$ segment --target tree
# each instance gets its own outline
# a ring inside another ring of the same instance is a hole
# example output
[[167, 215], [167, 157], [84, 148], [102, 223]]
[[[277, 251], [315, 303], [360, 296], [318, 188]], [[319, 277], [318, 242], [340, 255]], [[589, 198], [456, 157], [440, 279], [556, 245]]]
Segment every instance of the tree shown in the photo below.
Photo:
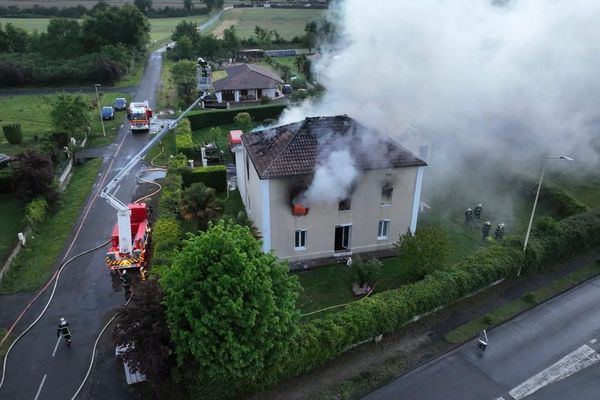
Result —
[[152, 0], [134, 0], [134, 6], [140, 10], [143, 14], [147, 14], [149, 10], [151, 10], [153, 2]]
[[306, 55], [302, 54], [302, 55], [296, 57], [294, 61], [296, 66], [297, 70], [301, 73], [308, 79], [310, 79], [311, 75], [311, 61], [308, 59]]
[[39, 196], [44, 196], [49, 204], [54, 204], [58, 198], [58, 193], [56, 186], [54, 172], [54, 166], [49, 157], [33, 150], [28, 150], [18, 156], [18, 160], [14, 166], [13, 178], [16, 185], [16, 191], [19, 198], [25, 202], [28, 202]]
[[72, 134], [79, 130], [82, 130], [90, 125], [90, 110], [89, 106], [80, 95], [74, 95], [63, 93], [58, 95], [52, 105], [50, 115], [53, 126], [57, 129]]
[[261, 26], [255, 26], [254, 30], [254, 34], [256, 41], [257, 45], [261, 47], [267, 47], [271, 45], [272, 41], [272, 39], [273, 31], [269, 31], [260, 27]]
[[7, 23], [5, 26], [5, 35], [6, 39], [9, 44], [9, 51], [21, 53], [27, 52], [29, 48], [30, 42], [30, 38], [28, 33], [24, 29], [19, 27], [15, 27], [12, 23]]
[[[196, 63], [188, 60], [182, 60], [175, 63], [171, 68], [171, 79], [176, 87], [178, 96], [182, 103], [189, 104], [193, 102], [197, 96], [196, 81]], [[181, 41], [185, 42], [188, 38], [183, 38]]]
[[288, 267], [271, 253], [264, 253], [259, 241], [254, 239], [247, 228], [221, 220], [206, 231], [183, 242], [183, 247], [170, 268], [162, 270], [160, 284], [165, 294], [166, 314], [179, 365], [192, 358], [198, 366], [199, 379], [203, 382], [220, 383], [229, 387], [258, 384], [269, 369], [276, 368], [280, 360], [290, 356], [287, 352], [289, 340], [294, 334], [299, 314], [296, 305], [298, 285], [296, 277], [288, 274]]
[[414, 273], [418, 280], [422, 278], [438, 269], [442, 268], [448, 254], [449, 248], [449, 244], [447, 234], [442, 228], [432, 225], [427, 225], [419, 227], [414, 235], [409, 231], [405, 234], [401, 235], [396, 245], [398, 251], [399, 257], [403, 263], [414, 268]]
[[72, 57], [81, 53], [82, 30], [79, 21], [73, 19], [53, 17], [50, 21], [47, 28], [47, 32], [41, 35], [40, 40], [42, 45], [40, 50], [45, 54], [52, 57]]
[[180, 213], [185, 220], [192, 221], [199, 229], [205, 229], [210, 221], [219, 217], [220, 213], [220, 207], [218, 203], [215, 189], [207, 187], [204, 183], [198, 182], [192, 184], [183, 191], [179, 205]]
[[197, 49], [197, 53], [206, 58], [211, 58], [217, 55], [220, 51], [221, 44], [219, 40], [211, 34], [201, 36]]
[[238, 125], [239, 125], [243, 132], [246, 133], [250, 131], [252, 129], [253, 125], [252, 121], [252, 117], [249, 113], [245, 112], [240, 112], [242, 113], [237, 113], [234, 118], [234, 122]]
[[157, 394], [164, 398], [172, 389], [169, 384], [172, 370], [176, 367], [176, 360], [166, 320], [165, 309], [163, 302], [163, 293], [155, 279], [150, 279], [135, 287], [135, 295], [128, 305], [121, 307], [113, 333], [113, 340], [116, 346], [120, 346], [127, 349], [121, 356], [128, 364], [132, 370], [141, 372], [146, 376], [149, 383]]
[[190, 60], [194, 59], [195, 54], [194, 46], [192, 42], [189, 37], [185, 36], [178, 40], [174, 51], [172, 52], [176, 60]]
[[193, 0], [183, 0], [183, 6], [186, 11], [192, 11], [190, 10], [194, 7], [193, 4]]
[[197, 46], [200, 41], [201, 36], [198, 30], [197, 23], [187, 20], [183, 20], [177, 24], [171, 36], [171, 39], [176, 42], [178, 42], [177, 45], [179, 45], [179, 40], [184, 37], [190, 38], [189, 39], [193, 45], [193, 46]]
[[82, 26], [82, 41], [84, 49], [88, 51], [97, 51], [105, 46], [122, 44], [129, 49], [134, 50], [136, 54], [142, 55], [149, 40], [150, 24], [144, 14], [137, 8], [128, 4], [126, 4], [121, 7], [112, 7], [103, 11], [99, 10], [91, 16], [84, 19]]
[[237, 33], [234, 25], [231, 26], [223, 31], [223, 49], [228, 52], [231, 58], [235, 58], [240, 48], [240, 41], [237, 35]]

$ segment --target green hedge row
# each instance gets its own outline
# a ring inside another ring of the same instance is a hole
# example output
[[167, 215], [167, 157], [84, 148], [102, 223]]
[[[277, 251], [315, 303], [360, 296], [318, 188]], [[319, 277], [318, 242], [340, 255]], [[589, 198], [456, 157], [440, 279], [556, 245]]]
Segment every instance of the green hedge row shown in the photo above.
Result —
[[219, 193], [223, 193], [226, 191], [227, 179], [227, 171], [225, 165], [215, 165], [217, 166], [212, 166], [192, 168], [186, 168], [180, 173], [183, 180], [183, 186], [187, 187], [194, 183], [202, 182], [207, 186], [215, 189]]
[[500, 244], [481, 249], [449, 270], [436, 272], [423, 280], [399, 289], [386, 291], [350, 305], [342, 311], [303, 324], [291, 342], [290, 355], [282, 365], [267, 378], [272, 383], [303, 373], [337, 357], [350, 346], [380, 334], [395, 332], [418, 316], [458, 300], [503, 278], [515, 276], [519, 266], [524, 266], [524, 272], [547, 269], [566, 256], [600, 244], [600, 209], [565, 219], [558, 223], [555, 230], [542, 237], [533, 237], [526, 255], [521, 250], [522, 243], [516, 242]]
[[198, 155], [197, 147], [194, 145], [192, 137], [190, 125], [190, 121], [184, 118], [178, 125], [175, 129], [175, 144], [177, 152], [185, 155], [189, 159], [196, 159]]
[[0, 193], [10, 193], [15, 192], [15, 187], [13, 179], [13, 172], [12, 168], [5, 168], [0, 170]]
[[160, 216], [154, 225], [153, 232], [153, 265], [166, 266], [170, 265], [177, 252], [180, 243], [183, 236], [183, 231], [180, 223], [174, 216]]
[[195, 131], [207, 127], [223, 125], [233, 123], [234, 117], [241, 112], [248, 112], [252, 117], [252, 121], [263, 121], [266, 119], [277, 119], [286, 107], [286, 105], [280, 104], [275, 105], [259, 106], [255, 107], [239, 109], [218, 110], [214, 111], [201, 111], [190, 113], [187, 118], [188, 118], [191, 124], [191, 129]]
[[558, 213], [562, 216], [570, 216], [590, 210], [587, 206], [575, 198], [569, 193], [559, 187], [552, 185], [544, 184], [540, 193], [540, 200], [544, 202], [557, 210]]

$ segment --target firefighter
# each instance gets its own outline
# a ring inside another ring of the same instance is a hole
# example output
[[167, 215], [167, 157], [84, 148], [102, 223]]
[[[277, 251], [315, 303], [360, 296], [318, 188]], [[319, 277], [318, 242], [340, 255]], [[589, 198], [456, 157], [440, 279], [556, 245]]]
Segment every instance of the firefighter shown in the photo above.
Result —
[[126, 299], [128, 300], [130, 296], [131, 292], [130, 288], [131, 286], [131, 278], [129, 274], [128, 275], [127, 270], [124, 270], [121, 275], [120, 277], [125, 294]]
[[503, 239], [504, 231], [504, 224], [502, 223], [500, 223], [497, 227], [495, 231], [495, 239], [497, 240], [501, 240]]
[[480, 202], [474, 209], [474, 218], [478, 220], [480, 220], [482, 211], [482, 205]]
[[61, 317], [57, 328], [57, 336], [58, 338], [62, 334], [68, 347], [70, 347], [71, 343], [71, 333], [69, 327], [69, 323], [64, 319], [66, 318]]
[[468, 224], [473, 218], [473, 212], [471, 208], [468, 208], [465, 212], [465, 224]]
[[491, 228], [491, 222], [489, 221], [487, 221], [483, 224], [482, 229], [482, 239], [486, 239], [489, 235]]

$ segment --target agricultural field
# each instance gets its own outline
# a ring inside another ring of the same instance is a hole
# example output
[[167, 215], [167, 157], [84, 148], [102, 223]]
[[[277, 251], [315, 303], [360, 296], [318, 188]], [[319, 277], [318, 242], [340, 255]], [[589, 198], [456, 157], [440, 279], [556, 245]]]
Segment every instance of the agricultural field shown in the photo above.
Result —
[[[8, 7], [9, 6], [17, 6], [20, 8], [30, 8], [36, 5], [43, 7], [75, 7], [81, 5], [87, 8], [90, 8], [97, 4], [99, 0], [39, 0], [35, 1], [25, 0], [0, 0], [0, 6]], [[183, 0], [153, 0], [153, 8], [158, 9], [163, 8], [167, 6], [175, 8], [183, 8]], [[133, 4], [134, 0], [104, 0], [109, 5], [113, 5], [118, 6], [126, 4]]]
[[242, 38], [247, 38], [253, 35], [255, 26], [259, 26], [265, 29], [277, 31], [281, 36], [289, 40], [296, 36], [304, 35], [304, 26], [310, 21], [316, 19], [321, 16], [324, 10], [302, 9], [240, 9], [228, 9], [223, 15], [219, 24], [216, 24], [210, 32], [222, 39], [223, 31], [235, 24], [235, 26], [238, 36]]
[[[203, 16], [198, 16], [174, 18], [153, 18], [149, 19], [151, 27], [150, 37], [151, 41], [159, 41], [170, 37], [176, 26], [181, 20], [190, 20], [200, 24], [208, 19], [210, 15], [201, 15]], [[22, 28], [30, 32], [36, 31], [41, 32], [45, 32], [50, 19], [51, 18], [0, 18], [0, 23], [3, 27], [7, 23], [12, 23], [14, 26]]]

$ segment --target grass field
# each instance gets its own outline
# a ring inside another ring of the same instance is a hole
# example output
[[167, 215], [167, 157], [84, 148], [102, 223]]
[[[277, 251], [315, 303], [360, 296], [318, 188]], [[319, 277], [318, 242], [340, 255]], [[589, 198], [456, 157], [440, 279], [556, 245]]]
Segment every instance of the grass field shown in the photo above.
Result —
[[303, 34], [306, 23], [322, 15], [323, 10], [283, 9], [232, 9], [226, 11], [223, 15], [219, 24], [214, 25], [211, 31], [218, 37], [222, 37], [223, 31], [234, 24], [239, 37], [246, 38], [253, 35], [255, 26], [259, 26], [265, 29], [277, 31], [284, 38], [289, 39]]
[[0, 194], [0, 221], [3, 221], [0, 225], [0, 264], [3, 264], [4, 260], [6, 260], [10, 252], [17, 243], [17, 235], [21, 230], [24, 213], [23, 207], [13, 194]]
[[96, 159], [74, 168], [74, 174], [67, 188], [61, 197], [62, 201], [61, 206], [34, 232], [32, 237], [27, 241], [27, 247], [21, 250], [9, 272], [0, 285], [0, 294], [12, 293], [33, 290], [41, 286], [50, 276], [58, 256], [62, 250], [72, 229], [79, 215], [81, 208], [90, 192], [101, 165], [101, 160]]
[[[0, 6], [17, 6], [21, 8], [29, 8], [36, 5], [44, 7], [72, 7], [82, 5], [85, 7], [90, 8], [97, 4], [98, 0], [35, 0], [37, 1], [29, 0], [0, 0]], [[175, 8], [182, 8], [184, 2], [177, 0], [153, 0], [152, 4], [155, 9], [163, 8], [167, 6]], [[134, 0], [104, 0], [109, 5], [114, 5], [133, 4]]]
[[[21, 124], [24, 136], [23, 143], [19, 145], [12, 145], [7, 142], [4, 135], [0, 135], [0, 153], [15, 155], [26, 149], [38, 147], [35, 141], [35, 134], [39, 137], [50, 134], [54, 131], [51, 123], [50, 114], [52, 102], [56, 95], [20, 95], [16, 96], [0, 96], [0, 125], [11, 123], [17, 123]], [[115, 120], [104, 121], [108, 139], [117, 132], [122, 120], [124, 112], [116, 113]], [[95, 108], [92, 112], [91, 137], [103, 135], [98, 112]], [[106, 105], [111, 105], [116, 97], [131, 97], [122, 93], [115, 93], [111, 92], [101, 95], [101, 104]], [[83, 94], [84, 98], [91, 103], [92, 99], [95, 99], [95, 94]], [[101, 139], [96, 145], [103, 144]], [[90, 146], [95, 145], [91, 141]]]

